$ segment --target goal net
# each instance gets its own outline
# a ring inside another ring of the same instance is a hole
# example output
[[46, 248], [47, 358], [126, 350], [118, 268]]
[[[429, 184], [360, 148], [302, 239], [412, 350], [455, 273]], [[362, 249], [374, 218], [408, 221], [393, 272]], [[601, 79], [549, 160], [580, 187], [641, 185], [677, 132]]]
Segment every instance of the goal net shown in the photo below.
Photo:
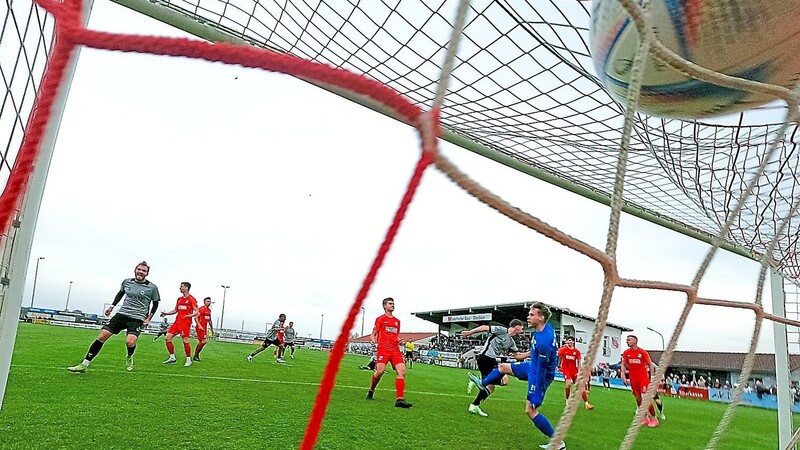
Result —
[[[597, 327], [584, 360], [591, 363], [597, 354], [615, 287], [684, 292], [687, 302], [653, 380], [662, 379], [687, 318], [695, 305], [752, 309], [756, 321], [742, 375], [746, 380], [751, 368], [756, 339], [765, 321], [797, 328], [800, 322], [766, 312], [760, 295], [770, 267], [792, 282], [800, 276], [797, 255], [797, 188], [797, 125], [787, 113], [798, 106], [779, 102], [716, 121], [683, 121], [647, 117], [611, 100], [593, 73], [587, 42], [591, 2], [558, 0], [469, 2], [404, 0], [390, 3], [322, 0], [316, 2], [119, 0], [121, 4], [219, 44], [188, 40], [94, 32], [80, 26], [80, 2], [40, 0], [62, 25], [65, 46], [53, 50], [34, 114], [14, 166], [8, 163], [6, 190], [0, 200], [0, 226], [7, 232], [31, 172], [67, 59], [79, 47], [191, 57], [285, 73], [305, 79], [416, 127], [423, 143], [420, 159], [390, 228], [351, 308], [332, 352], [301, 448], [314, 447], [350, 330], [427, 168], [434, 166], [470, 194], [506, 216], [598, 262], [605, 273], [603, 294], [598, 303]], [[606, 247], [601, 250], [565, 233], [483, 189], [437, 151], [437, 141], [440, 137], [571, 191], [611, 206]], [[690, 284], [628, 279], [618, 272], [615, 259], [620, 215], [624, 211], [713, 245]], [[702, 298], [697, 289], [712, 258], [720, 247], [763, 262], [757, 297], [751, 301]], [[554, 449], [566, 436], [578, 405], [578, 392], [571, 397], [550, 446]], [[743, 390], [741, 385], [708, 446], [715, 447], [728, 424]], [[634, 419], [620, 448], [632, 448], [645, 408]], [[591, 367], [585, 365], [577, 385], [582, 387]], [[657, 386], [653, 382], [642, 404], [648, 404]]]

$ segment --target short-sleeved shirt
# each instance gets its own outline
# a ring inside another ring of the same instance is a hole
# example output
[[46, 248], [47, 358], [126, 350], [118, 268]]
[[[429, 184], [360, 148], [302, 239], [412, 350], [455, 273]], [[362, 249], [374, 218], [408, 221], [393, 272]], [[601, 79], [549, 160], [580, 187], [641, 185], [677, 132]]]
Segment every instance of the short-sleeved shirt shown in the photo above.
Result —
[[500, 326], [489, 326], [489, 337], [484, 345], [484, 349], [480, 354], [492, 358], [497, 358], [504, 356], [510, 352], [517, 352], [518, 350], [515, 342], [508, 332], [507, 328]]
[[405, 350], [408, 352], [413, 352], [415, 347], [415, 345], [413, 342], [409, 341], [405, 343]]
[[206, 330], [208, 325], [211, 321], [211, 309], [204, 305], [198, 308], [197, 325], [201, 330]]
[[627, 366], [630, 379], [640, 380], [644, 381], [649, 380], [648, 370], [651, 365], [651, 359], [649, 354], [646, 350], [639, 348], [634, 349], [628, 348], [622, 354], [623, 365]]
[[562, 373], [576, 373], [578, 369], [578, 362], [581, 358], [581, 351], [576, 347], [570, 348], [567, 346], [563, 346], [558, 351], [558, 355], [560, 363], [560, 369]]
[[121, 283], [120, 292], [124, 292], [123, 303], [118, 313], [129, 317], [135, 319], [144, 321], [147, 317], [152, 303], [159, 302], [160, 298], [159, 292], [156, 285], [147, 280], [142, 283], [137, 283], [134, 278], [127, 278]]
[[279, 318], [278, 320], [277, 320], [273, 323], [272, 328], [268, 331], [266, 336], [266, 340], [272, 341], [276, 341], [278, 338], [278, 333], [279, 329], [283, 327], [283, 322], [281, 322]]
[[284, 333], [284, 342], [287, 343], [294, 343], [296, 336], [296, 331], [294, 328], [288, 327], [290, 328], [285, 328]]
[[395, 317], [389, 317], [385, 314], [380, 316], [376, 319], [374, 329], [377, 333], [377, 338], [378, 350], [400, 351], [399, 350], [398, 346], [400, 330], [400, 320]]
[[177, 309], [176, 318], [174, 324], [180, 325], [187, 322], [191, 325], [192, 318], [187, 318], [186, 316], [192, 313], [197, 307], [197, 302], [195, 298], [191, 295], [187, 295], [178, 298], [176, 302], [176, 311]]

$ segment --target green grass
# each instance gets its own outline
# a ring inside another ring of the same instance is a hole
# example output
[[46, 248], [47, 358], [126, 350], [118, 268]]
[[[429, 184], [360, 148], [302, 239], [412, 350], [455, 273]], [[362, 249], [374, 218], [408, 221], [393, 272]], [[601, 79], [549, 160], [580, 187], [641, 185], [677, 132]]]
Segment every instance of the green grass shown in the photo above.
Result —
[[[80, 361], [98, 332], [53, 326], [20, 324], [4, 405], [0, 417], [0, 449], [33, 449], [82, 448], [105, 449], [195, 448], [258, 449], [297, 448], [302, 439], [328, 353], [299, 349], [290, 365], [276, 365], [270, 348], [248, 365], [244, 358], [255, 346], [212, 341], [203, 351], [203, 361], [189, 368], [161, 364], [166, 355], [163, 338], [153, 344], [151, 336], [143, 336], [137, 348], [135, 372], [127, 373], [124, 367], [124, 340], [118, 335], [109, 340], [86, 374], [69, 374], [64, 368]], [[390, 373], [383, 379], [372, 402], [364, 399], [371, 373], [356, 369], [367, 357], [345, 356], [317, 445], [321, 449], [392, 449], [497, 448], [528, 449], [547, 441], [524, 415], [525, 384], [516, 380], [498, 390], [482, 405], [489, 417], [470, 416], [465, 410], [474, 396], [466, 395], [466, 371], [418, 364], [407, 375], [406, 399], [415, 405], [409, 410], [394, 408], [394, 380]], [[664, 398], [667, 419], [656, 429], [641, 429], [634, 449], [702, 449], [709, 439], [725, 408], [720, 403]], [[589, 395], [596, 410], [579, 410], [567, 438], [569, 449], [611, 449], [619, 447], [634, 414], [634, 401], [629, 392], [594, 388]], [[777, 412], [741, 406], [720, 447], [724, 449], [777, 449]], [[541, 410], [555, 425], [564, 407], [563, 383], [552, 384]]]

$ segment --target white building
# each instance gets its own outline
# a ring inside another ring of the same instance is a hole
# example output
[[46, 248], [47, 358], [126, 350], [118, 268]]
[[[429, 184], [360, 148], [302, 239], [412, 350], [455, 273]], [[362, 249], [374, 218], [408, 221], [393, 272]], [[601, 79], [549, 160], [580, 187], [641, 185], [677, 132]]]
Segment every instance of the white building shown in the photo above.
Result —
[[[515, 303], [470, 307], [443, 310], [411, 313], [415, 316], [438, 325], [440, 333], [451, 339], [465, 329], [470, 329], [482, 325], [501, 325], [507, 327], [512, 319], [518, 319], [526, 322], [527, 315], [532, 301]], [[583, 354], [587, 354], [595, 324], [595, 318], [584, 314], [574, 312], [569, 309], [547, 304], [553, 312], [549, 322], [555, 329], [560, 342], [567, 336], [573, 336], [576, 341], [576, 346]], [[624, 343], [623, 332], [634, 331], [630, 328], [610, 323], [607, 323], [602, 335], [601, 346], [595, 361], [595, 365], [601, 362], [614, 364], [620, 361]], [[526, 336], [530, 335], [526, 324]]]

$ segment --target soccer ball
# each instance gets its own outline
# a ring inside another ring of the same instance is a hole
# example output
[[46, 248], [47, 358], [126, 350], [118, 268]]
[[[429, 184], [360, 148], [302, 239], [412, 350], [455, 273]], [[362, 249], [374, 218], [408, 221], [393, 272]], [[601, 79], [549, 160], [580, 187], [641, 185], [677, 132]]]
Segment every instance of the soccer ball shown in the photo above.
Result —
[[[800, 0], [651, 0], [650, 14], [656, 35], [664, 45], [685, 59], [708, 69], [729, 75], [791, 88], [800, 78]], [[679, 118], [695, 118], [724, 115], [748, 109], [773, 101], [773, 97], [725, 87], [692, 78], [648, 54], [644, 70], [639, 109], [650, 115]], [[607, 91], [618, 101], [624, 102], [639, 38], [635, 25], [618, 0], [595, 0], [592, 9], [590, 32], [590, 49], [596, 71]]]

